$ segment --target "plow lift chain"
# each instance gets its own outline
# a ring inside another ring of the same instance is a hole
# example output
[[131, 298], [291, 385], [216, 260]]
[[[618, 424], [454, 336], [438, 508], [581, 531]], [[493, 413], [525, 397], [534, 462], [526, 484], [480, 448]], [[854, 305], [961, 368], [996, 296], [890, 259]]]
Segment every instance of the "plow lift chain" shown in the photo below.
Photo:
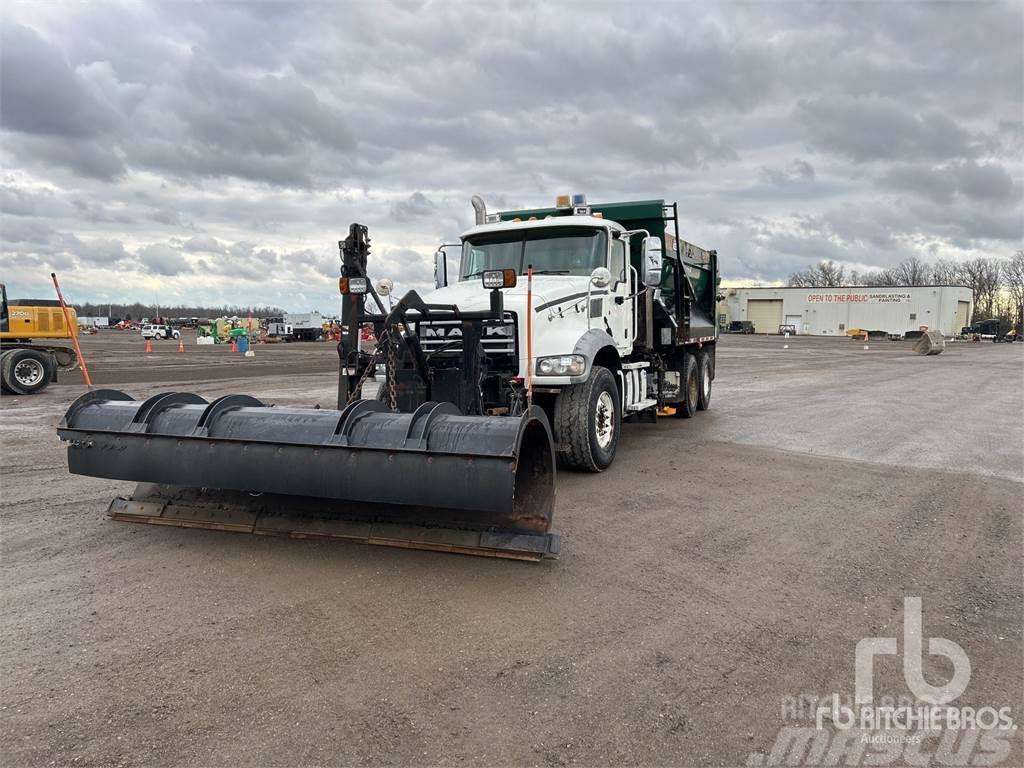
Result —
[[392, 339], [393, 327], [384, 330], [377, 340], [377, 345], [376, 349], [369, 359], [347, 398], [347, 404], [360, 399], [363, 386], [368, 378], [374, 373], [383, 349], [387, 350], [385, 393], [389, 410], [397, 413], [397, 394], [395, 369], [396, 363], [396, 350], [398, 342]]

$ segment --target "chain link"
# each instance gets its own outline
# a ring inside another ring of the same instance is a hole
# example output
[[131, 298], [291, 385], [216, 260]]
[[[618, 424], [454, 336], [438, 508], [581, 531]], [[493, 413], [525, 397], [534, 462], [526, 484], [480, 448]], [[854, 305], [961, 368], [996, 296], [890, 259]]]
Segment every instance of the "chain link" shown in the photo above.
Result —
[[351, 404], [361, 392], [363, 386], [370, 375], [375, 373], [376, 365], [381, 353], [382, 345], [389, 343], [389, 329], [385, 329], [378, 340], [377, 346], [371, 359], [350, 393], [347, 402]]
[[396, 368], [396, 350], [399, 343], [394, 338], [399, 326], [394, 326], [390, 328], [385, 328], [378, 339], [377, 346], [371, 359], [353, 388], [348, 398], [349, 403], [354, 401], [371, 374], [375, 373], [376, 365], [381, 356], [382, 350], [386, 349], [387, 354], [385, 392], [389, 409], [394, 412], [398, 412], [397, 401]]
[[396, 370], [396, 354], [397, 342], [392, 342], [393, 331], [397, 330], [397, 326], [393, 326], [388, 338], [388, 359], [386, 367], [387, 383], [387, 392], [389, 409], [393, 412], [398, 412], [397, 401]]

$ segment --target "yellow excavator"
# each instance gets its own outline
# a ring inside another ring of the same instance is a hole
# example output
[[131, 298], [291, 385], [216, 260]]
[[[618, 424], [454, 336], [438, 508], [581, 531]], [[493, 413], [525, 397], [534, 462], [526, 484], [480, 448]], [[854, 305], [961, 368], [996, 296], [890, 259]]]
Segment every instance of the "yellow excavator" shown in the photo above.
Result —
[[50, 343], [51, 340], [72, 339], [77, 335], [77, 317], [73, 309], [68, 308], [70, 324], [65, 321], [64, 313], [57, 300], [34, 299], [22, 300], [16, 304], [9, 304], [5, 286], [0, 283], [0, 383], [4, 392], [9, 394], [26, 395], [38, 393], [57, 380], [58, 370], [72, 370], [78, 366], [78, 356], [73, 348]]

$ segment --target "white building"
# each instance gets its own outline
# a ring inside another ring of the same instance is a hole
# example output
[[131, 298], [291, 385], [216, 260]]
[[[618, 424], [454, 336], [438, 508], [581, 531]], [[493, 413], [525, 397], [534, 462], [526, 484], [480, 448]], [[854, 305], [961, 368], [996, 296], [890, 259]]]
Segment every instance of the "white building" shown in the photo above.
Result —
[[797, 334], [846, 336], [847, 331], [856, 329], [900, 334], [919, 329], [941, 330], [945, 335], [951, 335], [970, 324], [973, 311], [971, 288], [960, 286], [918, 286], [914, 287], [762, 288], [728, 288], [721, 290], [726, 299], [718, 304], [720, 325], [739, 320], [752, 322], [756, 333], [778, 333], [781, 325], [795, 326]]
[[89, 316], [83, 316], [79, 315], [77, 318], [78, 325], [81, 327], [91, 327], [104, 328], [109, 327], [109, 317]]

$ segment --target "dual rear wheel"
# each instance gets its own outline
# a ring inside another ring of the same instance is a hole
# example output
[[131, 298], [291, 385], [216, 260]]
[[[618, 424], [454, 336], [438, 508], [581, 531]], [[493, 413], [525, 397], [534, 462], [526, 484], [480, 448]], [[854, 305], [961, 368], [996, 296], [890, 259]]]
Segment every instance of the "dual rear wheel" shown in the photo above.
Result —
[[683, 399], [675, 404], [675, 416], [679, 418], [691, 418], [699, 411], [709, 409], [713, 377], [712, 357], [706, 350], [702, 350], [695, 355], [689, 353], [684, 356], [680, 374]]

